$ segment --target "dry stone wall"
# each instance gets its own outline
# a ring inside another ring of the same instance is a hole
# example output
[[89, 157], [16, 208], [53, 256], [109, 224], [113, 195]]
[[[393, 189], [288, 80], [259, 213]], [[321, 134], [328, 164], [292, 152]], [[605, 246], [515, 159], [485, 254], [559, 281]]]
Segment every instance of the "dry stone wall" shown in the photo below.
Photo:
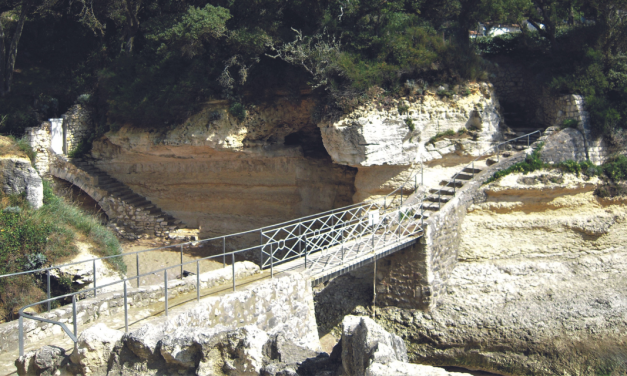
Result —
[[26, 128], [25, 135], [28, 144], [36, 153], [34, 164], [36, 168], [42, 176], [47, 177], [49, 174], [51, 155], [50, 144], [51, 146], [51, 123], [46, 121], [42, 123], [39, 127]]
[[68, 162], [62, 157], [56, 157], [50, 169], [50, 173], [54, 176], [67, 181], [80, 188], [96, 201], [108, 216], [112, 226], [123, 236], [135, 239], [138, 233], [144, 233], [153, 234], [159, 237], [164, 237], [172, 231], [176, 230], [177, 225], [168, 224], [167, 219], [160, 214], [152, 214], [149, 209], [138, 207], [118, 197], [111, 196], [107, 191], [99, 188], [98, 181], [98, 177], [90, 175]]
[[81, 104], [75, 104], [63, 115], [65, 132], [65, 152], [69, 153], [75, 150], [80, 143], [88, 139], [93, 131], [93, 125], [91, 112]]

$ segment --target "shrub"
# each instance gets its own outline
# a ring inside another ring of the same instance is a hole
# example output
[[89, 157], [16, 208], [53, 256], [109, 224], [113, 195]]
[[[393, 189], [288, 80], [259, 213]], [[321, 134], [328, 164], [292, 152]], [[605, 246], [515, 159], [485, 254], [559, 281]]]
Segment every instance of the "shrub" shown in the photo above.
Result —
[[402, 115], [407, 114], [409, 109], [409, 106], [405, 105], [399, 105], [397, 108], [399, 114]]
[[546, 167], [547, 165], [544, 164], [540, 158], [540, 151], [543, 146], [543, 143], [540, 143], [532, 153], [526, 157], [524, 161], [515, 164], [506, 169], [496, 172], [491, 178], [487, 180], [484, 184], [488, 184], [495, 181], [500, 178], [508, 175], [512, 173], [522, 173], [526, 174]]
[[[86, 214], [76, 207], [54, 195], [48, 181], [44, 180], [44, 205], [38, 210], [34, 210], [28, 203], [23, 195], [5, 195], [0, 192], [0, 275], [36, 269], [61, 262], [65, 258], [78, 252], [74, 242], [78, 233], [86, 236], [93, 245], [93, 250], [103, 256], [120, 254], [120, 246], [114, 234], [99, 223], [97, 219]], [[15, 309], [44, 298], [43, 287], [36, 276], [24, 275], [20, 276], [0, 279], [0, 315], [12, 320]], [[126, 272], [126, 267], [121, 257], [109, 259], [110, 264], [119, 271]]]
[[241, 103], [237, 102], [236, 102], [229, 108], [229, 112], [236, 118], [240, 121], [242, 121], [246, 118], [247, 114], [247, 112], [245, 108]]
[[412, 119], [408, 118], [406, 118], [405, 121], [406, 124], [412, 133], [415, 129], [415, 126]]
[[573, 119], [565, 119], [562, 123], [562, 127], [565, 128], [577, 128], [578, 124], [579, 124], [577, 120]]
[[622, 155], [612, 159], [600, 167], [604, 170], [603, 171], [607, 177], [614, 181], [627, 180], [627, 156]]
[[451, 137], [456, 135], [456, 132], [452, 130], [448, 130], [444, 132], [439, 132], [426, 143], [428, 144], [430, 143], [433, 144], [443, 138], [447, 137]]

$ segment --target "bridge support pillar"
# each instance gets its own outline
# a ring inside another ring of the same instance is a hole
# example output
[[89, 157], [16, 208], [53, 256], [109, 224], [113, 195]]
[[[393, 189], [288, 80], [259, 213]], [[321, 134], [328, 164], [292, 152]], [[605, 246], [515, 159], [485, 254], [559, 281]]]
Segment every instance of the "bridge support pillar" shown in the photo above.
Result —
[[379, 261], [377, 266], [376, 285], [377, 302], [378, 306], [393, 306], [403, 308], [427, 310], [431, 308], [432, 302], [432, 288], [428, 279], [426, 244], [417, 243], [384, 258]]

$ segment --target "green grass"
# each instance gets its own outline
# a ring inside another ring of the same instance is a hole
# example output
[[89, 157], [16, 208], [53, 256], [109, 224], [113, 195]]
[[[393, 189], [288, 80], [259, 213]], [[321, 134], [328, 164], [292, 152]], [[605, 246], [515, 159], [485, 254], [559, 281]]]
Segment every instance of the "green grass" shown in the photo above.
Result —
[[[121, 249], [118, 240], [112, 232], [100, 224], [97, 219], [83, 212], [77, 207], [54, 195], [50, 183], [44, 180], [44, 205], [38, 210], [33, 209], [23, 195], [5, 195], [0, 192], [0, 275], [36, 269], [60, 263], [78, 252], [75, 242], [80, 235], [84, 235], [95, 253], [101, 256], [121, 254]], [[0, 317], [8, 320], [14, 318], [16, 309], [36, 301], [44, 299], [45, 286], [37, 276], [27, 275], [0, 279]], [[111, 266], [122, 273], [126, 272], [126, 266], [120, 256], [108, 260]]]
[[434, 144], [438, 141], [442, 139], [447, 137], [451, 137], [456, 135], [456, 132], [452, 130], [448, 130], [444, 132], [438, 132], [434, 137], [430, 138], [427, 144]]
[[523, 162], [519, 162], [506, 169], [497, 172], [483, 184], [488, 184], [512, 173], [521, 173], [525, 174], [542, 169], [552, 169], [556, 168], [566, 173], [570, 173], [579, 176], [583, 174], [587, 176], [599, 176], [614, 182], [627, 180], [627, 156], [622, 155], [614, 157], [601, 166], [598, 166], [589, 161], [582, 161], [580, 162], [569, 160], [553, 165], [547, 164], [542, 161], [539, 154], [544, 143], [540, 143], [536, 148], [531, 155], [527, 156]]

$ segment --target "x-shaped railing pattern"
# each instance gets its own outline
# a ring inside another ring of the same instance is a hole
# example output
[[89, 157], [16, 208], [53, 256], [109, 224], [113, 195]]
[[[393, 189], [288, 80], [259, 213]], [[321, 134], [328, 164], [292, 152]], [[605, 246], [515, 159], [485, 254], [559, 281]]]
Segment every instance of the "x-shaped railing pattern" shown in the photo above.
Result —
[[270, 268], [298, 258], [305, 258], [305, 268], [318, 273], [342, 264], [351, 260], [395, 244], [400, 244], [422, 233], [423, 221], [423, 211], [422, 202], [398, 207], [386, 208], [379, 203], [373, 202], [350, 207], [344, 210], [274, 228], [268, 228], [262, 231], [262, 245], [261, 250], [262, 268]]

